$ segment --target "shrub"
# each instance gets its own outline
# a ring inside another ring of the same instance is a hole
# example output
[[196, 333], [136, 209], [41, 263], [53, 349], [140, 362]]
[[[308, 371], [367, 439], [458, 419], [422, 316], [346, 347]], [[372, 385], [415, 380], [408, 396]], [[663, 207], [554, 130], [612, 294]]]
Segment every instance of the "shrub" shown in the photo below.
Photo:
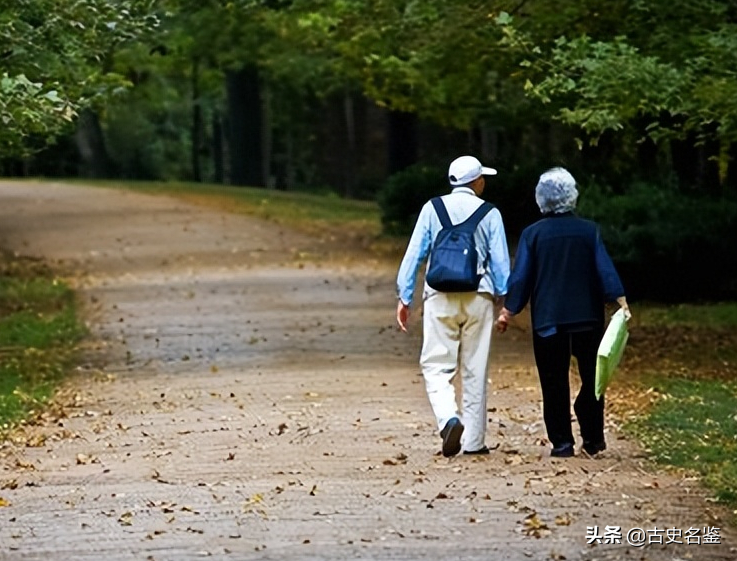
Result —
[[[446, 179], [446, 170], [435, 166], [424, 164], [417, 164], [391, 176], [384, 184], [377, 194], [377, 200], [381, 213], [383, 231], [390, 235], [407, 235], [411, 233], [422, 206], [433, 197], [449, 193], [451, 189]], [[511, 239], [515, 239], [523, 228], [540, 217], [539, 212], [534, 200], [534, 190], [540, 169], [529, 166], [524, 168], [509, 170], [499, 170], [499, 175], [486, 178], [486, 187], [482, 198], [493, 203], [502, 213], [507, 235]]]
[[391, 235], [407, 235], [411, 233], [422, 207], [429, 199], [449, 192], [449, 188], [444, 171], [436, 167], [424, 164], [415, 164], [389, 177], [377, 194], [377, 201], [380, 207], [382, 227], [384, 232]]
[[731, 245], [737, 237], [737, 201], [726, 198], [717, 199], [685, 195], [673, 189], [651, 184], [639, 183], [631, 186], [624, 194], [614, 195], [605, 188], [592, 186], [581, 189], [579, 213], [595, 220], [601, 225], [602, 235], [630, 296], [658, 301], [688, 301], [730, 298], [737, 296], [737, 253]]

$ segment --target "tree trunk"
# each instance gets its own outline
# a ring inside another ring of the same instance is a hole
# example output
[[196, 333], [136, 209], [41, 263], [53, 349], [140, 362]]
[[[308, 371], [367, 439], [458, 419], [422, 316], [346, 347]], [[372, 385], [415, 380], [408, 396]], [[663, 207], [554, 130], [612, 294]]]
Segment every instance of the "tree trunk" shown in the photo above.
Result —
[[388, 172], [390, 175], [402, 170], [411, 165], [417, 162], [418, 150], [417, 118], [415, 114], [397, 111], [390, 111], [388, 114]]
[[497, 128], [485, 125], [480, 128], [481, 146], [481, 156], [484, 162], [489, 162], [489, 164], [485, 164], [493, 167], [498, 158], [498, 153], [499, 137]]
[[272, 99], [272, 94], [268, 85], [264, 85], [262, 89], [263, 98], [262, 109], [262, 155], [261, 168], [266, 187], [270, 189], [276, 188], [276, 180], [272, 173], [273, 143]]
[[214, 177], [214, 181], [219, 184], [223, 184], [225, 180], [223, 153], [223, 131], [220, 114], [217, 110], [213, 112], [212, 119], [212, 148]]
[[659, 178], [660, 170], [658, 164], [658, 148], [654, 141], [649, 138], [646, 138], [637, 145], [637, 159], [640, 175], [649, 181], [657, 181]]
[[683, 189], [689, 190], [693, 189], [697, 175], [697, 153], [692, 137], [684, 140], [673, 140], [670, 144], [672, 166], [678, 179], [679, 186]]
[[80, 114], [75, 135], [75, 139], [82, 162], [80, 172], [82, 177], [104, 178], [111, 176], [111, 162], [107, 151], [104, 137], [97, 113], [89, 109], [85, 109]]
[[285, 142], [286, 148], [286, 157], [285, 188], [287, 190], [293, 190], [296, 185], [296, 165], [295, 158], [294, 135], [292, 123], [287, 125]]
[[732, 191], [733, 193], [737, 193], [737, 143], [732, 143], [728, 149], [728, 154], [729, 160], [727, 166], [727, 171], [724, 186], [725, 191]]
[[357, 167], [357, 151], [356, 120], [353, 96], [349, 92], [345, 92], [343, 99], [343, 103], [346, 131], [346, 139], [344, 169], [344, 193], [347, 198], [354, 198], [356, 195], [359, 174]]
[[235, 185], [265, 186], [262, 165], [262, 109], [257, 67], [248, 66], [238, 70], [226, 71], [226, 83], [229, 131], [230, 182]]
[[192, 176], [194, 182], [202, 182], [202, 173], [200, 159], [200, 155], [202, 143], [202, 109], [199, 88], [199, 61], [196, 57], [192, 63], [192, 89], [191, 93], [192, 97], [192, 121], [191, 142]]

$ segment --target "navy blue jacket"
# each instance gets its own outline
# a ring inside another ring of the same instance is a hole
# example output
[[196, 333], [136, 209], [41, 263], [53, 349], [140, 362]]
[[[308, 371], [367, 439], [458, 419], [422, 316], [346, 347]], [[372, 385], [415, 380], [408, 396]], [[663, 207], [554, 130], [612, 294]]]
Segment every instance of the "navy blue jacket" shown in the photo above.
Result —
[[508, 286], [505, 308], [517, 315], [530, 301], [533, 328], [539, 335], [546, 336], [561, 331], [573, 331], [589, 328], [604, 322], [604, 303], [614, 301], [625, 294], [619, 277], [602, 241], [597, 224], [569, 213], [549, 214], [528, 227], [522, 232]]

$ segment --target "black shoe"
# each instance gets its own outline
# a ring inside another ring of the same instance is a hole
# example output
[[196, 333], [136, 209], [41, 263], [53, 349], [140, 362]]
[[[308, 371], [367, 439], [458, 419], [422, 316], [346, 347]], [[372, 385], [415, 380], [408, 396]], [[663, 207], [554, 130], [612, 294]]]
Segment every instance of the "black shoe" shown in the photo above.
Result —
[[574, 445], [570, 443], [566, 443], [552, 448], [551, 453], [551, 457], [570, 457], [574, 456]]
[[490, 454], [490, 449], [486, 445], [481, 448], [477, 450], [469, 451], [470, 450], [466, 450], [462, 453], [465, 455], [486, 455]]
[[443, 439], [442, 450], [443, 456], [450, 457], [459, 453], [461, 449], [461, 437], [465, 428], [457, 417], [452, 417], [445, 425], [440, 434]]
[[596, 442], [584, 442], [583, 449], [588, 455], [593, 456], [600, 452], [604, 451], [607, 447], [605, 441], [603, 440]]

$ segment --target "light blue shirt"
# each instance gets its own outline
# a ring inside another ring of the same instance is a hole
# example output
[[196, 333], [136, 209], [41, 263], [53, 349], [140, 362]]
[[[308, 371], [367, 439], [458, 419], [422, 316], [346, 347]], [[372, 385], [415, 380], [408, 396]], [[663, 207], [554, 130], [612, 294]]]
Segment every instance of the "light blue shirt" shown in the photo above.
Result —
[[[510, 269], [510, 260], [505, 232], [500, 212], [495, 207], [483, 218], [475, 232], [475, 241], [478, 254], [479, 272], [484, 272], [477, 291], [497, 296], [506, 295]], [[402, 302], [408, 306], [412, 303], [415, 284], [419, 267], [427, 258], [433, 243], [442, 226], [431, 202], [429, 200], [422, 208], [398, 272], [397, 281], [397, 293]], [[452, 223], [457, 224], [467, 219], [483, 202], [470, 187], [455, 187], [451, 193], [441, 197]], [[424, 297], [426, 298], [436, 291], [424, 283]]]

